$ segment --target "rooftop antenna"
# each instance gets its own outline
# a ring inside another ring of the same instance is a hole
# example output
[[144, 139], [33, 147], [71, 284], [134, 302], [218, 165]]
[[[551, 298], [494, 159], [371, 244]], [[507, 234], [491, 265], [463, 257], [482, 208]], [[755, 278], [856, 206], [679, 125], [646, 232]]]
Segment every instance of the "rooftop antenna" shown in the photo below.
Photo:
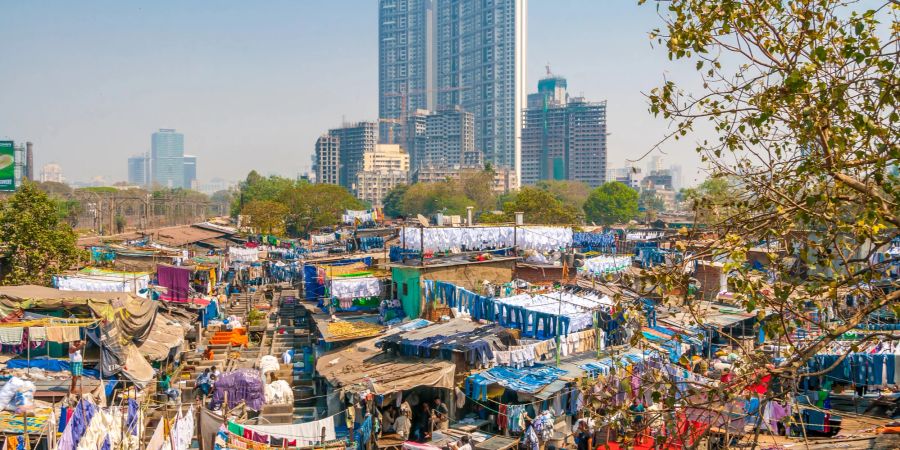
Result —
[[548, 61], [547, 64], [545, 65], [546, 71], [546, 75], [549, 76], [547, 77], [552, 76], [551, 67], [550, 69], [550, 64]]

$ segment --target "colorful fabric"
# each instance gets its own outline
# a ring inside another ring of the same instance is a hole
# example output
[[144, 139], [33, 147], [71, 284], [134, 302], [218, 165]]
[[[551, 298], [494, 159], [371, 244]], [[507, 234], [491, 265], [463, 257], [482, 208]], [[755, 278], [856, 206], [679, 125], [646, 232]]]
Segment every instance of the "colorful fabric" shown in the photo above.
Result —
[[73, 376], [82, 376], [83, 374], [83, 362], [70, 362], [70, 371]]
[[52, 410], [48, 409], [35, 410], [35, 416], [26, 418], [24, 422], [21, 415], [17, 415], [13, 413], [5, 411], [0, 412], [0, 433], [8, 434], [9, 433], [22, 433], [24, 429], [29, 433], [41, 434], [47, 423]]

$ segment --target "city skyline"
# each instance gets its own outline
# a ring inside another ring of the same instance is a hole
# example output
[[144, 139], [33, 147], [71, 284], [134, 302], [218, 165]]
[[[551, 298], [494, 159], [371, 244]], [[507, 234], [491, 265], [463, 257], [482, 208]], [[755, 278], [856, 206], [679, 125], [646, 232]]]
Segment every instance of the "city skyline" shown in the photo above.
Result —
[[[0, 50], [14, 66], [32, 69], [0, 74], [0, 94], [12, 104], [23, 105], [0, 112], [0, 137], [33, 142], [42, 150], [35, 155], [37, 168], [52, 161], [64, 167], [69, 180], [89, 180], [100, 175], [114, 182], [127, 179], [124, 161], [135, 153], [149, 151], [145, 133], [163, 127], [173, 127], [190, 136], [191, 152], [205, 161], [201, 182], [215, 176], [231, 180], [242, 179], [250, 169], [290, 177], [309, 171], [316, 138], [339, 122], [375, 121], [378, 117], [378, 1], [352, 1], [307, 5], [276, 3], [254, 8], [199, 2], [171, 18], [165, 2], [139, 7], [102, 2], [79, 7], [62, 3], [45, 6], [6, 3], [0, 12], [16, 19]], [[609, 167], [622, 167], [625, 159], [644, 153], [665, 135], [666, 123], [649, 116], [642, 92], [648, 92], [666, 76], [678, 78], [690, 69], [666, 64], [663, 49], [652, 49], [647, 33], [658, 21], [653, 9], [632, 4], [598, 4], [588, 1], [551, 2], [532, 0], [527, 3], [527, 90], [543, 75], [547, 63], [579, 89], [571, 94], [609, 103]], [[698, 163], [691, 140], [665, 144], [666, 160], [684, 167], [685, 186], [696, 183]], [[322, 19], [338, 12], [346, 19], [324, 25]], [[234, 32], [234, 24], [246, 22], [252, 30]], [[161, 69], [160, 62], [179, 69], [171, 74]], [[246, 153], [256, 156], [250, 163], [240, 160]], [[120, 165], [104, 164], [108, 157], [120, 160]]]

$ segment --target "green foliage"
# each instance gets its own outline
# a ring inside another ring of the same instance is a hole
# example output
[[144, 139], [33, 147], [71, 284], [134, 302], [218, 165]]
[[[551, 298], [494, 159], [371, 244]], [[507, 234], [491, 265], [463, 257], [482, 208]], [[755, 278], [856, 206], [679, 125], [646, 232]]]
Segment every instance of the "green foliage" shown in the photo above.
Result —
[[732, 206], [735, 200], [740, 198], [742, 194], [736, 185], [736, 181], [727, 177], [711, 177], [695, 188], [682, 189], [679, 193], [679, 201], [688, 202], [695, 215], [695, 222], [710, 225], [719, 224], [734, 212], [736, 212]]
[[2, 283], [6, 285], [32, 284], [49, 285], [52, 280], [52, 276], [71, 268], [87, 258], [86, 252], [76, 247], [76, 236], [71, 227], [60, 221], [56, 205], [33, 183], [25, 182], [16, 193], [0, 204], [0, 257], [3, 263]]
[[562, 180], [541, 180], [534, 186], [539, 189], [543, 190], [553, 195], [558, 200], [564, 204], [575, 208], [581, 210], [588, 198], [591, 192], [590, 188], [586, 183], [578, 181]]
[[[666, 25], [650, 35], [667, 48], [669, 58], [696, 67], [699, 90], [685, 90], [669, 79], [650, 92], [650, 112], [673, 123], [672, 139], [698, 139], [697, 151], [715, 177], [730, 181], [727, 190], [718, 181], [686, 196], [712, 206], [727, 205], [726, 215], [712, 209], [712, 220], [719, 237], [676, 267], [660, 267], [644, 274], [644, 284], [688, 292], [684, 268], [698, 260], [724, 260], [737, 306], [751, 312], [774, 311], [782, 320], [765, 321], [765, 335], [782, 341], [806, 321], [809, 310], [825, 311], [852, 294], [858, 299], [857, 308], [835, 308], [835, 321], [815, 321], [816, 340], [796, 341], [782, 352], [783, 362], [771, 371], [783, 386], [797, 386], [805, 362], [835, 339], [867, 319], [872, 312], [900, 306], [900, 290], [897, 281], [883, 279], [884, 265], [872, 262], [874, 252], [900, 236], [900, 179], [888, 173], [900, 158], [898, 100], [900, 96], [898, 1], [848, 2], [837, 0], [779, 1], [758, 0], [678, 0], [656, 4]], [[773, 243], [767, 277], [750, 272], [747, 253], [762, 242]], [[766, 361], [754, 349], [740, 348], [735, 366], [747, 374], [762, 370]], [[688, 136], [699, 122], [712, 128], [712, 136]], [[860, 288], [878, 283], [886, 288]], [[893, 341], [895, 335], [878, 338]]]
[[[246, 206], [254, 205], [252, 209], [257, 210], [257, 215], [263, 211], [256, 209], [265, 204], [274, 211], [266, 214], [264, 225], [273, 230], [269, 234], [278, 234], [286, 232], [295, 235], [305, 235], [315, 228], [336, 225], [346, 209], [362, 209], [367, 206], [355, 198], [351, 193], [341, 186], [326, 184], [314, 184], [301, 180], [293, 180], [276, 176], [264, 177], [252, 170], [240, 185], [240, 189], [232, 202], [232, 214], [245, 210]], [[283, 225], [282, 229], [276, 226], [279, 216]]]
[[388, 192], [382, 202], [385, 215], [396, 218], [404, 214], [402, 207], [403, 198], [410, 186], [406, 184], [402, 184], [396, 186]]
[[639, 196], [635, 190], [620, 182], [607, 182], [592, 191], [584, 204], [584, 209], [587, 221], [602, 225], [607, 225], [617, 223], [625, 223], [636, 218], [638, 214], [639, 202]]
[[439, 212], [450, 215], [459, 214], [466, 214], [466, 206], [475, 206], [475, 202], [466, 196], [460, 188], [459, 183], [452, 181], [445, 181], [434, 183], [416, 183], [409, 187], [405, 194], [401, 203], [403, 214], [414, 217], [416, 214], [429, 215]]
[[288, 213], [287, 207], [281, 203], [269, 200], [254, 200], [245, 204], [241, 214], [247, 217], [248, 225], [252, 227], [257, 231], [264, 234], [284, 235], [286, 230], [285, 225], [285, 219]]
[[340, 186], [328, 184], [311, 184], [302, 180], [281, 193], [278, 201], [286, 206], [288, 215], [286, 219], [289, 233], [306, 235], [315, 228], [335, 225], [339, 223], [342, 214], [348, 209], [362, 209], [367, 206], [358, 200], [347, 190]]
[[638, 202], [639, 209], [643, 211], [662, 212], [665, 208], [664, 200], [652, 189], [645, 189], [640, 194]]
[[483, 223], [514, 222], [516, 212], [523, 212], [526, 224], [571, 224], [580, 222], [579, 211], [572, 206], [564, 204], [547, 191], [533, 187], [522, 187], [511, 200], [504, 203], [501, 214], [486, 213], [480, 216], [479, 221]]

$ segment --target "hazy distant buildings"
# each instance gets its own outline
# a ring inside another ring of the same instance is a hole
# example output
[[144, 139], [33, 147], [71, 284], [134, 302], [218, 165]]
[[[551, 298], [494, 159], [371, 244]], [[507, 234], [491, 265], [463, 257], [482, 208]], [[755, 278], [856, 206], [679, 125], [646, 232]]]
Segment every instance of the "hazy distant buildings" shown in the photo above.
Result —
[[[339, 178], [337, 183], [353, 191], [357, 175], [363, 168], [364, 154], [374, 151], [377, 140], [377, 131], [375, 122], [360, 122], [339, 128], [328, 130], [328, 136], [337, 139], [329, 145], [337, 146], [328, 150], [331, 152], [336, 152], [338, 156], [338, 168]], [[319, 177], [317, 169], [317, 181], [324, 184], [328, 178]], [[317, 143], [317, 153], [318, 151], [318, 143], [321, 139]]]
[[151, 184], [150, 167], [150, 158], [148, 153], [136, 155], [128, 158], [128, 184], [136, 186], [147, 186]]
[[[410, 120], [409, 114], [420, 109], [443, 111], [457, 106], [474, 115], [475, 148], [483, 152], [485, 160], [499, 167], [518, 169], [522, 110], [524, 106], [526, 0], [380, 0], [379, 11], [379, 114], [381, 118], [397, 120], [407, 124], [403, 141], [408, 145], [418, 123]], [[415, 168], [422, 164], [413, 155]]]
[[412, 116], [410, 123], [415, 127], [409, 127], [411, 134], [408, 145], [413, 173], [423, 167], [447, 167], [458, 166], [471, 167], [482, 164], [481, 152], [475, 149], [475, 136], [474, 115], [459, 108], [455, 108], [437, 112], [418, 111]]
[[173, 129], [162, 129], [152, 134], [151, 147], [151, 162], [152, 184], [160, 187], [169, 188], [184, 187], [184, 136]]
[[313, 169], [317, 183], [329, 184], [333, 184], [337, 185], [341, 184], [340, 179], [340, 139], [336, 136], [326, 134], [319, 137], [316, 142], [313, 163]]
[[183, 160], [183, 168], [184, 178], [183, 187], [186, 189], [196, 189], [197, 181], [197, 157], [192, 155], [184, 155]]
[[565, 180], [582, 181], [593, 187], [603, 184], [606, 179], [607, 151], [606, 102], [590, 102], [580, 97], [570, 98], [567, 92], [567, 82], [564, 78], [549, 74], [538, 82], [538, 92], [528, 96], [528, 107], [525, 112], [524, 127], [522, 131], [522, 152], [521, 173], [523, 185], [532, 185], [541, 180]]
[[409, 155], [398, 144], [378, 144], [373, 151], [364, 154], [362, 170], [358, 172], [355, 184], [357, 198], [369, 202], [374, 206], [382, 206], [382, 201], [389, 191], [396, 186], [407, 182], [409, 167]]
[[44, 165], [41, 170], [40, 175], [40, 182], [47, 182], [64, 183], [64, 178], [62, 173], [62, 169], [60, 165], [55, 163], [50, 163]]

